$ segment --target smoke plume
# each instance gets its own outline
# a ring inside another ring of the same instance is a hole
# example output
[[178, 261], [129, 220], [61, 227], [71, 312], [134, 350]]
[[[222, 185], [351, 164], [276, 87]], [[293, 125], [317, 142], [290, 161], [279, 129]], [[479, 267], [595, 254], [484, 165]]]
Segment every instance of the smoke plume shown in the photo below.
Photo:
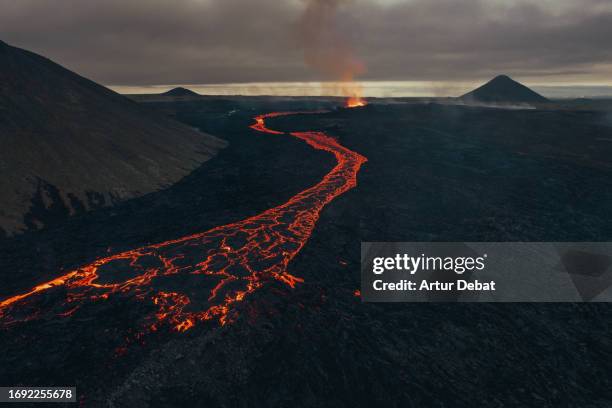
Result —
[[298, 40], [304, 51], [304, 59], [307, 65], [313, 68], [330, 80], [335, 81], [333, 85], [323, 85], [334, 87], [336, 92], [356, 101], [361, 105], [361, 86], [355, 82], [355, 78], [365, 72], [365, 66], [355, 55], [349, 40], [349, 33], [340, 29], [337, 16], [340, 7], [350, 3], [350, 0], [305, 0], [305, 9], [298, 22]]

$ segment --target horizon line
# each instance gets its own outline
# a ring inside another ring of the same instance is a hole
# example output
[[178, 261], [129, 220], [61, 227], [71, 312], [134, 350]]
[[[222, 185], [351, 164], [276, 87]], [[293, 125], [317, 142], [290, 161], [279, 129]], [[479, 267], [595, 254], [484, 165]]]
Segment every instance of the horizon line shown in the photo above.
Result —
[[[187, 88], [204, 96], [282, 96], [295, 97], [299, 96], [312, 97], [343, 97], [339, 81], [260, 81], [258, 82], [198, 83], [176, 83], [145, 85], [104, 85], [110, 89], [123, 95], [159, 94], [177, 87]], [[355, 81], [362, 89], [363, 97], [382, 98], [405, 97], [458, 97], [487, 82], [483, 81], [411, 81], [374, 80], [370, 81]], [[544, 84], [525, 81], [524, 83], [546, 97], [557, 98], [612, 97], [612, 84], [575, 83], [567, 84], [550, 83]]]

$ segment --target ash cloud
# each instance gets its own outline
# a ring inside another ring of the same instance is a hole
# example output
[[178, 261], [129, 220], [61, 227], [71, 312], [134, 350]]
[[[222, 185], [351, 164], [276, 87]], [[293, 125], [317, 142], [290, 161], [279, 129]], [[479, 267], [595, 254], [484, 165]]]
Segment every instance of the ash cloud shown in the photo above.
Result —
[[[8, 43], [38, 52], [92, 79], [111, 85], [143, 85], [177, 83], [200, 83], [325, 80], [346, 70], [358, 73], [360, 63], [368, 67], [362, 79], [405, 80], [482, 80], [500, 72], [533, 82], [609, 83], [612, 72], [612, 49], [608, 44], [612, 34], [612, 4], [607, 0], [559, 1], [516, 0], [503, 2], [496, 0], [357, 0], [346, 2], [339, 0], [285, 0], [90, 0], [60, 0], [52, 2], [35, 0], [0, 0], [0, 38]], [[320, 33], [314, 28], [328, 17], [325, 13], [335, 6], [334, 23]], [[341, 50], [333, 64], [326, 58], [332, 49]], [[313, 4], [325, 5], [309, 14], [308, 9]]]

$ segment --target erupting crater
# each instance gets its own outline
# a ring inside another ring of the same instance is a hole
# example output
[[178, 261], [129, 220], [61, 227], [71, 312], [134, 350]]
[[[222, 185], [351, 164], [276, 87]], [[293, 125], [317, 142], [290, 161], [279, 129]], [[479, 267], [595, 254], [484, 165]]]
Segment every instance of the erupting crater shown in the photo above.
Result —
[[[241, 221], [217, 227], [208, 231], [127, 251], [99, 259], [47, 282], [39, 284], [27, 292], [0, 301], [0, 323], [6, 327], [20, 322], [46, 318], [64, 317], [72, 315], [85, 305], [122, 298], [151, 303], [154, 313], [143, 318], [144, 324], [139, 333], [155, 331], [165, 324], [180, 332], [188, 330], [199, 322], [213, 320], [223, 325], [233, 320], [232, 306], [274, 279], [292, 287], [304, 280], [287, 272], [288, 264], [300, 251], [311, 235], [323, 207], [335, 198], [357, 185], [356, 176], [362, 164], [367, 161], [365, 157], [339, 144], [337, 140], [321, 132], [290, 132], [289, 135], [302, 140], [315, 149], [327, 151], [335, 156], [337, 163], [317, 184], [299, 193], [283, 204]], [[298, 114], [321, 113], [317, 112], [276, 112], [257, 116], [251, 128], [257, 131], [280, 136], [288, 133], [267, 129], [265, 119], [273, 117]]]
[[347, 98], [345, 105], [348, 108], [362, 107], [367, 105], [367, 103], [365, 99], [361, 97], [357, 96], [354, 96]]

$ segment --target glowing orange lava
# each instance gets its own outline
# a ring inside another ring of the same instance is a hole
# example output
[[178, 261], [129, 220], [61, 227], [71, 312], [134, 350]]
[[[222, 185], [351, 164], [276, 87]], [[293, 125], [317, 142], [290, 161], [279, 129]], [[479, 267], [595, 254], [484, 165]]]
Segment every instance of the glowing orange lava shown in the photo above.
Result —
[[366, 100], [358, 96], [352, 96], [346, 99], [345, 107], [350, 108], [352, 108], [366, 106], [367, 104]]
[[[47, 282], [37, 285], [29, 291], [0, 301], [0, 322], [5, 325], [44, 317], [69, 317], [86, 303], [107, 301], [113, 296], [149, 302], [156, 308], [154, 314], [144, 317], [144, 326], [141, 332], [156, 331], [163, 325], [170, 325], [175, 331], [184, 332], [195, 326], [198, 322], [215, 320], [223, 325], [233, 320], [232, 306], [270, 281], [275, 280], [292, 287], [304, 280], [287, 272], [287, 265], [300, 251], [311, 235], [323, 207], [338, 196], [356, 186], [356, 176], [362, 164], [367, 161], [365, 157], [341, 145], [333, 138], [321, 132], [294, 132], [288, 134], [302, 140], [315, 149], [327, 151], [335, 156], [337, 164], [319, 183], [299, 193], [283, 204], [241, 221], [217, 227], [205, 232], [131, 250], [99, 259]], [[251, 129], [274, 135], [286, 135], [286, 133], [269, 129], [265, 126], [265, 119], [279, 116], [313, 112], [278, 112], [257, 116]], [[181, 292], [166, 288], [181, 286]], [[59, 304], [49, 305], [51, 297]], [[42, 297], [46, 306], [39, 307]]]

